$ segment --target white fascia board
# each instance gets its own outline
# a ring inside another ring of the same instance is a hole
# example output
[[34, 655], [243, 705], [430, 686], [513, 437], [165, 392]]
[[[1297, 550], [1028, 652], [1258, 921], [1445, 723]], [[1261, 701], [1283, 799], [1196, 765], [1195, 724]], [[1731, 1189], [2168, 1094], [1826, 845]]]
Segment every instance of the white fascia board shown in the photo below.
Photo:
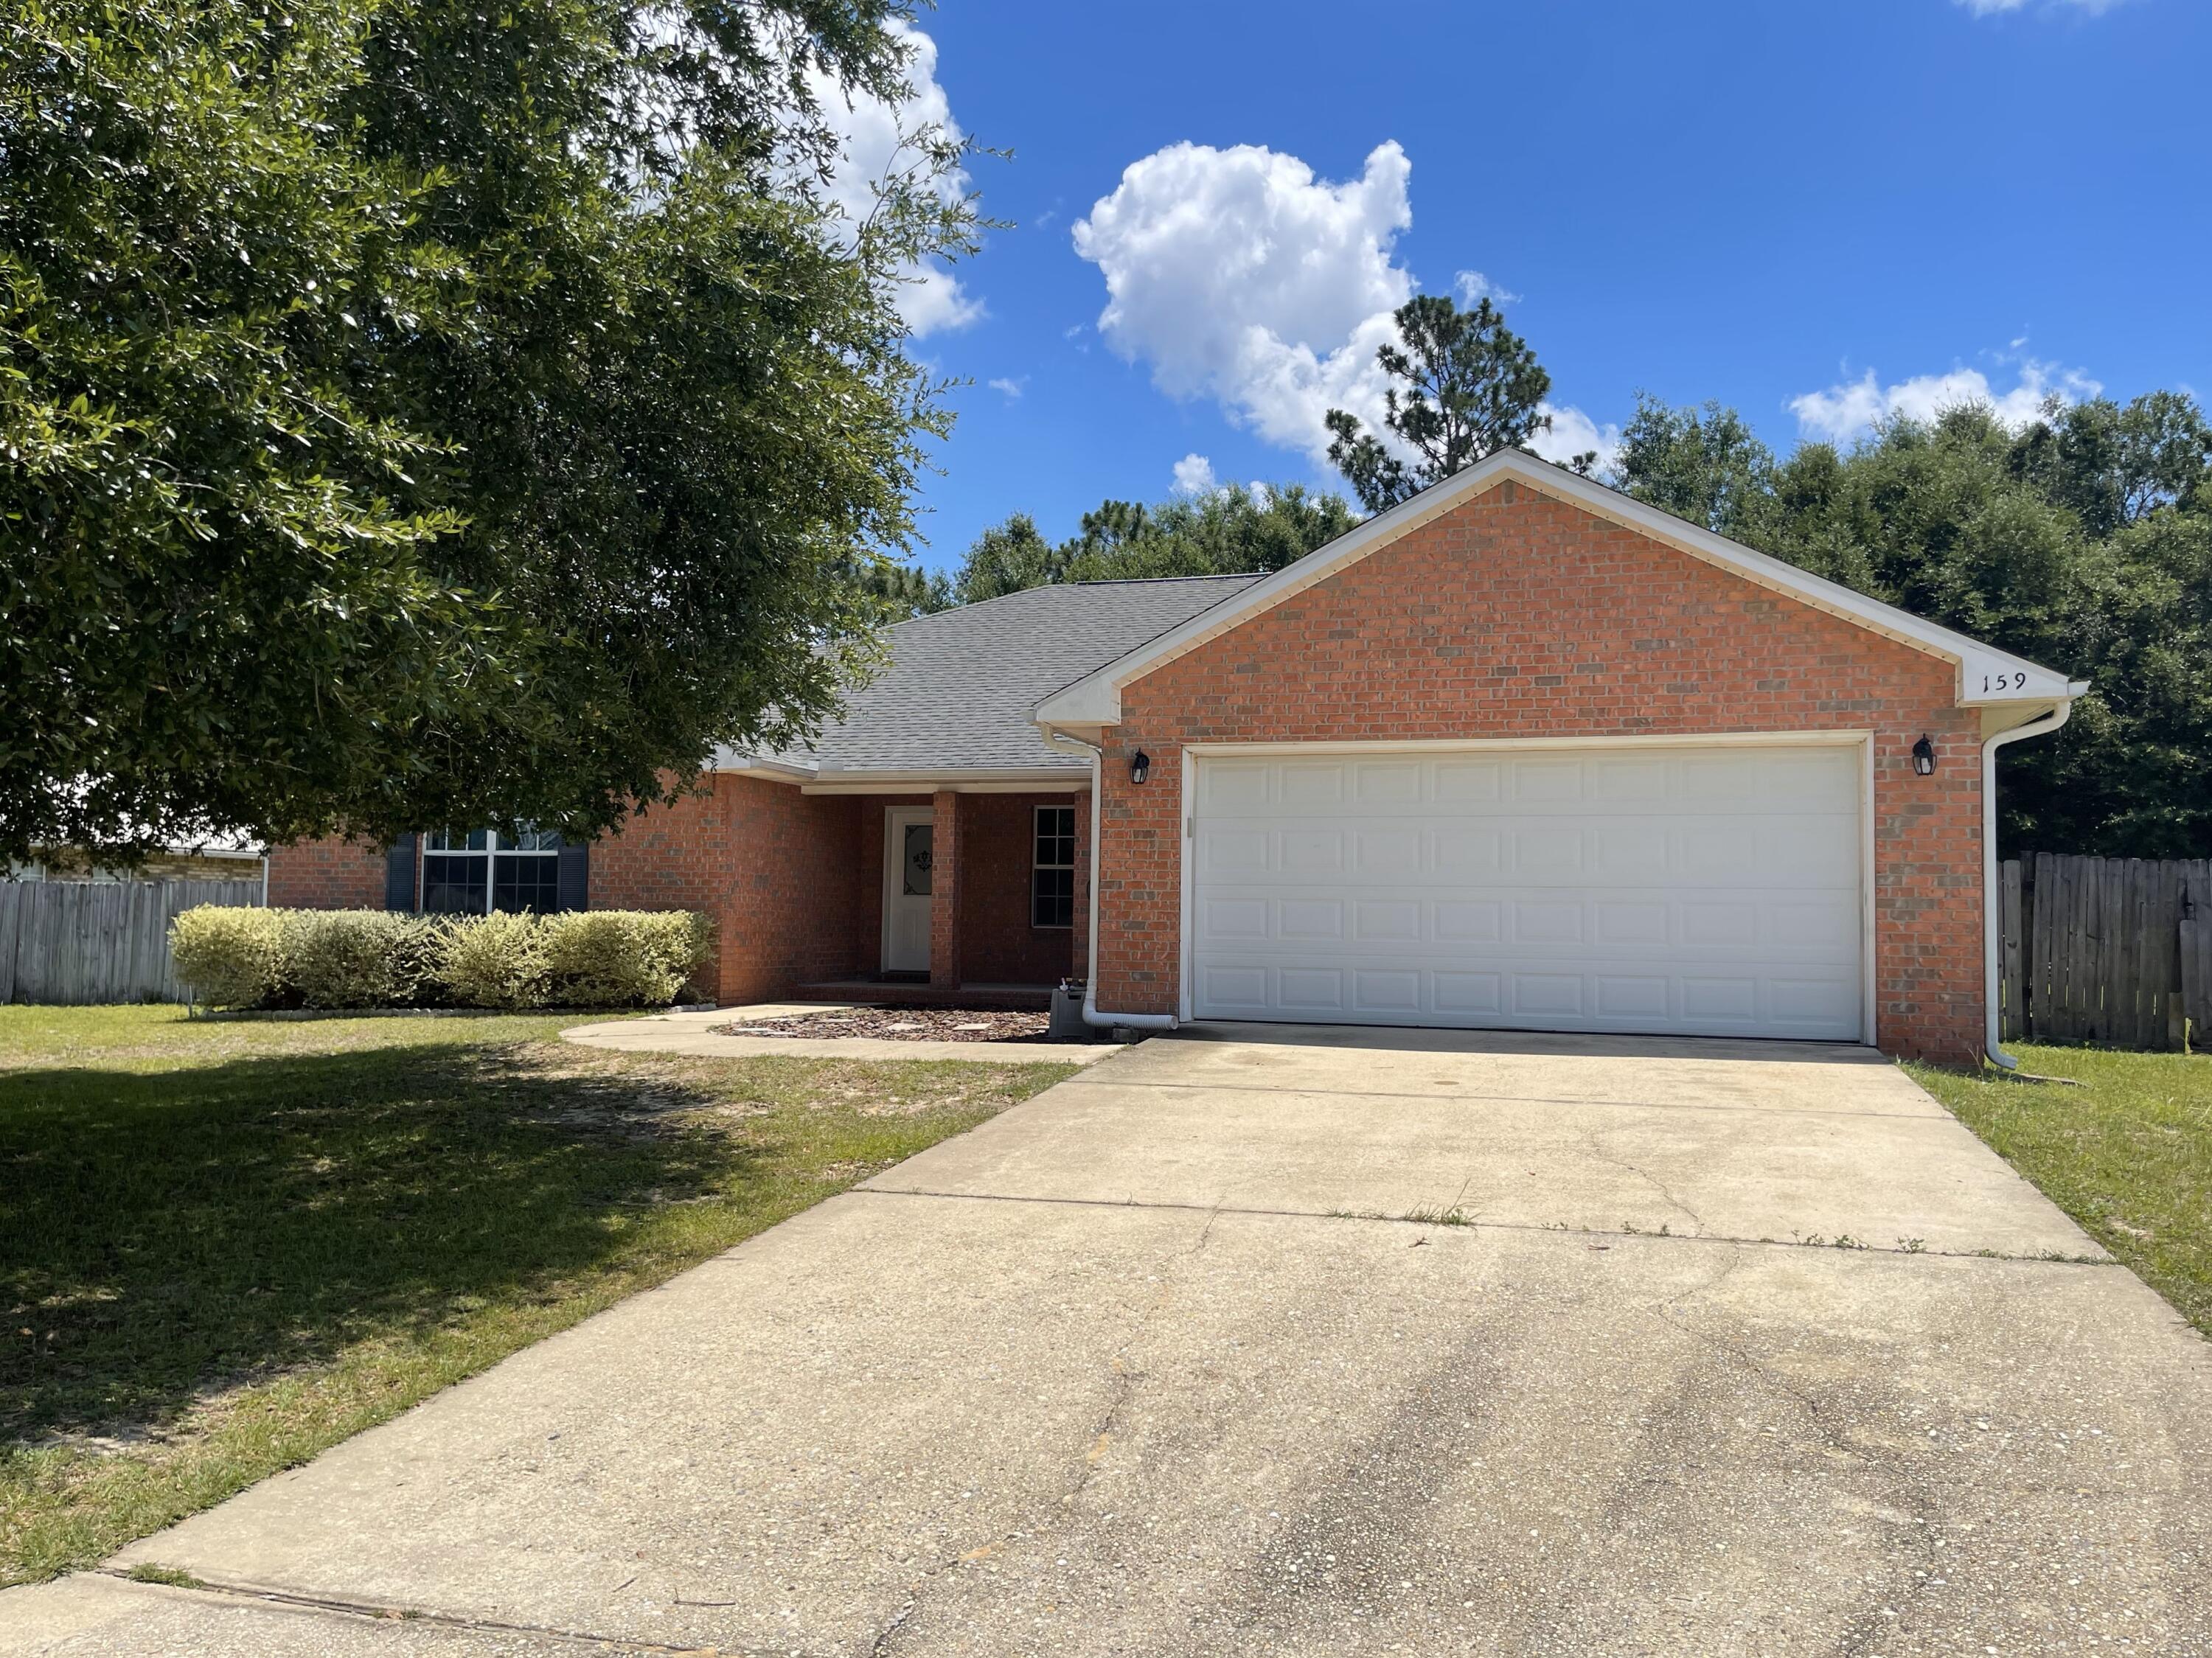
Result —
[[767, 780], [790, 782], [811, 781], [818, 774], [818, 767], [746, 754], [726, 746], [718, 747], [708, 769], [711, 772], [735, 772], [757, 775]]
[[1303, 591], [1509, 477], [1784, 595], [1956, 665], [1958, 705], [1973, 706], [2029, 700], [2069, 700], [2081, 691], [2063, 675], [1895, 608], [1687, 522], [1589, 479], [1518, 451], [1504, 450], [1367, 521], [1328, 544], [1042, 701], [1032, 712], [1036, 723], [1045, 728], [1115, 724], [1121, 719], [1121, 692], [1127, 684]]
[[826, 767], [800, 786], [804, 794], [926, 793], [945, 789], [957, 793], [1004, 793], [1073, 791], [1087, 786], [1088, 768], [1064, 763], [1023, 767], [882, 770]]

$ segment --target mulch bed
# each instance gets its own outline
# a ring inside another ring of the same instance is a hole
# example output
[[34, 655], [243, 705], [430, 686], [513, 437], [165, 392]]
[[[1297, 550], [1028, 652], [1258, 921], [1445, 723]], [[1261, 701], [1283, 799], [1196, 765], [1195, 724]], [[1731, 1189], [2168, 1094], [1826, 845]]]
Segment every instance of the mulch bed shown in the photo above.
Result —
[[716, 1028], [721, 1034], [811, 1038], [855, 1036], [903, 1041], [945, 1041], [988, 1042], [1048, 1041], [1048, 1015], [1038, 1011], [874, 1006], [817, 1012], [758, 1021], [743, 1021]]

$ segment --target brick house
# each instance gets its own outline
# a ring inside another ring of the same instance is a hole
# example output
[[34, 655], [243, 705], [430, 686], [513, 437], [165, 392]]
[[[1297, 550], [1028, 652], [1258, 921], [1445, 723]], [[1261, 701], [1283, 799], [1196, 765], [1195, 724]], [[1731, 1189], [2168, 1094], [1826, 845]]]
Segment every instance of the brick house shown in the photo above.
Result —
[[1018, 999], [1066, 975], [1086, 978], [1099, 1018], [1155, 1024], [1207, 1018], [1827, 1039], [1959, 1060], [1990, 1048], [1994, 750], [2058, 726], [2081, 684], [1843, 588], [1522, 453], [1493, 455], [1273, 575], [1054, 586], [916, 619], [891, 630], [892, 662], [806, 753], [720, 756], [706, 790], [586, 848], [489, 837], [416, 837], [386, 853], [332, 842], [282, 850], [271, 859], [270, 902], [438, 908], [574, 905], [699, 908], [716, 920], [713, 993], [726, 1003], [799, 993]]

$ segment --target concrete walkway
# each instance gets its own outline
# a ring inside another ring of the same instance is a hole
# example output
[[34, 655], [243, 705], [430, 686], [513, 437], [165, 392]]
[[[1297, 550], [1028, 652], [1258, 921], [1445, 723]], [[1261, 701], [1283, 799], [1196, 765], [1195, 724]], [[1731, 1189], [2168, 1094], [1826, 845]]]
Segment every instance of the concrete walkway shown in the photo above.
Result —
[[474, 1654], [712, 1648], [723, 1653], [1861, 1655], [2212, 1652], [2212, 1371], [2203, 1341], [1894, 1068], [1858, 1048], [1219, 1028], [1146, 1043], [217, 1509], [125, 1552], [204, 1581], [184, 1590], [88, 1576], [0, 1598], [0, 1631], [59, 1653]]
[[811, 1012], [842, 1011], [854, 1005], [791, 1002], [759, 1004], [697, 1011], [674, 1012], [580, 1025], [562, 1031], [564, 1040], [610, 1050], [726, 1058], [773, 1056], [883, 1060], [953, 1060], [984, 1063], [1015, 1064], [1044, 1062], [1093, 1065], [1115, 1050], [1111, 1044], [1035, 1042], [969, 1042], [949, 1040], [906, 1040], [851, 1036], [821, 1039], [725, 1034], [722, 1026]]

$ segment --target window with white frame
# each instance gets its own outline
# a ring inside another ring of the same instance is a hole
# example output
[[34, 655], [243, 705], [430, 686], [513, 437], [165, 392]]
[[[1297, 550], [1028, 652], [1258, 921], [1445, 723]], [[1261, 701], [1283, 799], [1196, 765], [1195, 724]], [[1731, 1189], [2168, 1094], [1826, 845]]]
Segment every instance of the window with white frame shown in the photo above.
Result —
[[1032, 926], [1065, 929], [1073, 926], [1075, 850], [1075, 809], [1072, 806], [1042, 806], [1036, 809], [1032, 878]]
[[423, 839], [422, 910], [427, 914], [483, 914], [494, 911], [550, 913], [559, 908], [559, 853], [562, 842], [557, 834], [527, 828], [509, 831], [431, 831]]

